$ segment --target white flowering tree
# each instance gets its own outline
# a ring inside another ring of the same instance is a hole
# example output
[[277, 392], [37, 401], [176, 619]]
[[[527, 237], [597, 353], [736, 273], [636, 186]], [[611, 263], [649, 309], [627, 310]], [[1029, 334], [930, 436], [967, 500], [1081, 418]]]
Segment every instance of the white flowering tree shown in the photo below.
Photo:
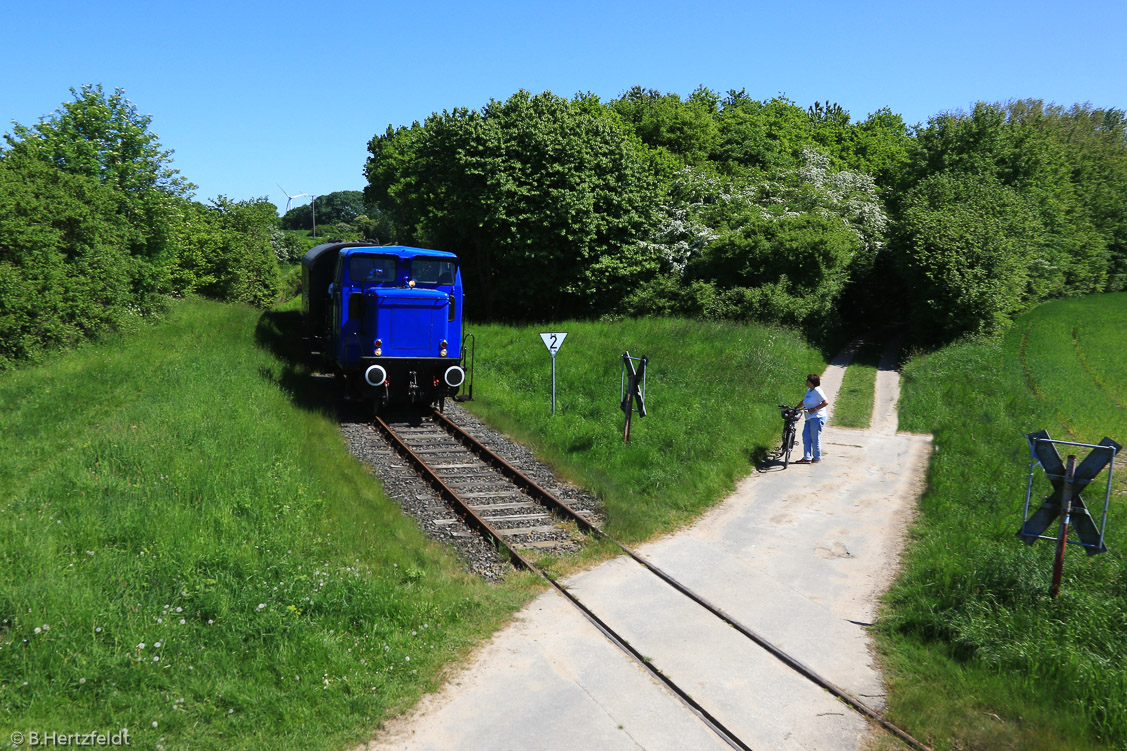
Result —
[[[853, 274], [867, 270], [884, 244], [888, 221], [874, 181], [869, 175], [833, 168], [829, 156], [813, 148], [806, 148], [798, 167], [778, 170], [765, 177], [723, 175], [690, 166], [681, 170], [670, 184], [669, 197], [647, 243], [662, 257], [671, 275], [656, 285], [660, 294], [680, 296], [682, 304], [673, 308], [677, 312], [735, 317], [753, 317], [806, 325], [827, 318]], [[654, 302], [655, 287], [627, 302], [633, 313], [664, 306]], [[684, 297], [688, 288], [696, 289], [708, 303]]]

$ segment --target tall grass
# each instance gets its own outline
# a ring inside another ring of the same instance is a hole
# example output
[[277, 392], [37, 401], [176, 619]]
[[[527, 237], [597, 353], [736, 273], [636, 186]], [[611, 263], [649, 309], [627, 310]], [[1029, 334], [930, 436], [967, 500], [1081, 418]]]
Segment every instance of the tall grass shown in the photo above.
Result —
[[[913, 359], [903, 370], [901, 427], [935, 434], [935, 454], [903, 571], [889, 595], [883, 622], [883, 646], [893, 671], [892, 707], [937, 741], [938, 748], [1127, 748], [1127, 530], [1121, 472], [1108, 523], [1109, 554], [1088, 558], [1077, 547], [1068, 550], [1061, 596], [1048, 597], [1054, 546], [1042, 541], [1030, 548], [1017, 539], [1030, 453], [1023, 434], [1044, 428], [1055, 438], [1095, 444], [1106, 435], [1127, 444], [1127, 350], [1121, 345], [1127, 325], [1127, 293], [1052, 302], [1018, 318], [1003, 343], [965, 343]], [[1083, 495], [1099, 521], [1106, 470]], [[962, 713], [933, 707], [925, 698], [958, 695]], [[1039, 469], [1034, 505], [1051, 489]], [[980, 722], [987, 713], [998, 721]]]
[[[804, 392], [804, 374], [823, 370], [825, 359], [791, 330], [761, 326], [661, 319], [553, 323], [550, 330], [569, 334], [557, 357], [557, 413], [551, 416], [551, 361], [535, 327], [472, 326], [478, 344], [476, 399], [469, 407], [535, 449], [572, 480], [596, 492], [605, 503], [610, 530], [629, 539], [640, 539], [684, 521], [719, 499], [779, 442], [782, 423], [775, 405], [796, 402]], [[624, 413], [619, 409], [624, 352], [649, 358], [646, 386], [646, 418], [634, 415], [629, 445], [623, 442]]]
[[347, 452], [315, 382], [281, 356], [294, 315], [187, 299], [173, 306], [167, 321], [0, 376], [0, 538], [0, 738], [15, 730], [87, 731], [129, 729], [136, 744], [167, 748], [337, 748], [362, 740], [385, 717], [436, 683], [439, 669], [475, 639], [490, 632], [528, 596], [523, 578], [492, 588], [467, 575], [445, 550], [430, 543]]

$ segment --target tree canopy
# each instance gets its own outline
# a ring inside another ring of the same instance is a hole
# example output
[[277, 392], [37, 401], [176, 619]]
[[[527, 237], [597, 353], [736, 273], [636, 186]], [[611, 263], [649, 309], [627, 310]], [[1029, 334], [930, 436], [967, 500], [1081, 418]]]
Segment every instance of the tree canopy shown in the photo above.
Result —
[[493, 101], [479, 111], [460, 109], [430, 116], [423, 124], [389, 131], [371, 140], [366, 171], [369, 182], [365, 197], [396, 222], [402, 240], [432, 245], [460, 253], [470, 292], [466, 307], [486, 317], [537, 318], [598, 312], [631, 275], [647, 273], [656, 263], [639, 247], [659, 198], [653, 176], [639, 145], [605, 109], [587, 99], [568, 100], [546, 93], [534, 96], [522, 90], [504, 102]]
[[[920, 340], [994, 335], [1019, 311], [1047, 298], [1127, 289], [1127, 116], [1122, 110], [1030, 100], [976, 104], [970, 111], [943, 112], [912, 128], [887, 107], [859, 119], [829, 98], [803, 108], [782, 95], [760, 101], [734, 88], [724, 95], [701, 86], [686, 97], [635, 86], [614, 100], [522, 91], [479, 108], [443, 111], [409, 127], [389, 128], [369, 141], [365, 191], [337, 191], [316, 199], [319, 234], [415, 244], [455, 251], [461, 259], [471, 316], [539, 321], [564, 316], [673, 314], [778, 321], [816, 333], [903, 318], [911, 321]], [[196, 201], [150, 122], [121, 91], [90, 85], [71, 90], [71, 100], [32, 126], [15, 123], [0, 147], [0, 366], [117, 326], [128, 315], [153, 313], [167, 296], [195, 292], [265, 305], [278, 288], [278, 261], [293, 262], [308, 242], [277, 228], [312, 228], [313, 206], [296, 207], [279, 221], [266, 199]]]
[[36, 357], [50, 347], [68, 345], [119, 325], [129, 316], [150, 314], [160, 309], [167, 295], [195, 292], [260, 304], [270, 302], [278, 287], [278, 270], [268, 229], [275, 224], [275, 209], [263, 199], [233, 202], [221, 197], [208, 207], [191, 200], [192, 187], [171, 165], [171, 150], [164, 149], [150, 129], [151, 117], [141, 114], [120, 89], [109, 95], [99, 85], [71, 91], [73, 99], [32, 127], [15, 123], [0, 149], [0, 366]]
[[803, 108], [782, 96], [757, 101], [742, 90], [719, 94], [701, 86], [687, 97], [636, 87], [605, 104], [589, 93], [572, 99], [522, 92], [474, 111], [437, 112], [420, 124], [386, 131], [370, 141], [365, 197], [400, 239], [442, 247], [461, 254], [480, 315], [534, 319], [568, 311], [574, 315], [670, 313], [776, 320], [823, 332], [842, 319], [857, 325], [910, 316], [922, 338], [989, 335], [1005, 327], [1014, 312], [1045, 298], [1123, 288], [1127, 280], [1127, 147], [1124, 112], [1079, 105], [1067, 109], [1035, 100], [977, 104], [970, 112], [943, 113], [912, 129], [887, 107], [858, 119], [829, 99]]
[[314, 218], [318, 228], [330, 228], [334, 225], [354, 223], [365, 214], [364, 194], [360, 191], [345, 190], [333, 192], [322, 196], [316, 196], [310, 203], [290, 209], [281, 219], [281, 227], [285, 229], [298, 230], [296, 229], [313, 230]]

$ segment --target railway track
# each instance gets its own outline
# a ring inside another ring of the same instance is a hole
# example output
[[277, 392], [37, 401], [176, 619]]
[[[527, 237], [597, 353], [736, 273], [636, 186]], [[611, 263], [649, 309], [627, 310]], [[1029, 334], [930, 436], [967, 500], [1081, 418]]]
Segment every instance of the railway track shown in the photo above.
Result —
[[436, 410], [428, 415], [406, 414], [375, 418], [375, 427], [419, 473], [466, 524], [508, 552], [520, 566], [531, 567], [524, 555], [531, 552], [575, 552], [584, 542], [579, 528], [591, 525], [586, 519], [590, 512], [576, 512]]
[[429, 414], [376, 417], [375, 427], [471, 528], [506, 551], [513, 564], [538, 574], [576, 607], [599, 631], [665, 686], [730, 747], [750, 751], [749, 747], [683, 689], [654, 666], [565, 587], [534, 564], [526, 554], [531, 551], [574, 551], [580, 547], [586, 534], [604, 538], [665, 583], [730, 626], [792, 670], [823, 689], [915, 750], [930, 751], [927, 746], [897, 727], [864, 702], [834, 684], [741, 623], [602, 530], [586, 512], [575, 511], [438, 411]]

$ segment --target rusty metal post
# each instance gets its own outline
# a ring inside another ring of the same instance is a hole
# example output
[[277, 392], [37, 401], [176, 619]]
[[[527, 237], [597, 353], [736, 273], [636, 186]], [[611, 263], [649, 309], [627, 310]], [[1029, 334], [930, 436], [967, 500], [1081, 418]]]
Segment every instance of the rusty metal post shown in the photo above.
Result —
[[1070, 517], [1075, 473], [1076, 455], [1069, 455], [1067, 459], [1066, 472], [1063, 489], [1061, 496], [1060, 527], [1057, 550], [1050, 593], [1053, 598], [1058, 596], [1060, 590]]

